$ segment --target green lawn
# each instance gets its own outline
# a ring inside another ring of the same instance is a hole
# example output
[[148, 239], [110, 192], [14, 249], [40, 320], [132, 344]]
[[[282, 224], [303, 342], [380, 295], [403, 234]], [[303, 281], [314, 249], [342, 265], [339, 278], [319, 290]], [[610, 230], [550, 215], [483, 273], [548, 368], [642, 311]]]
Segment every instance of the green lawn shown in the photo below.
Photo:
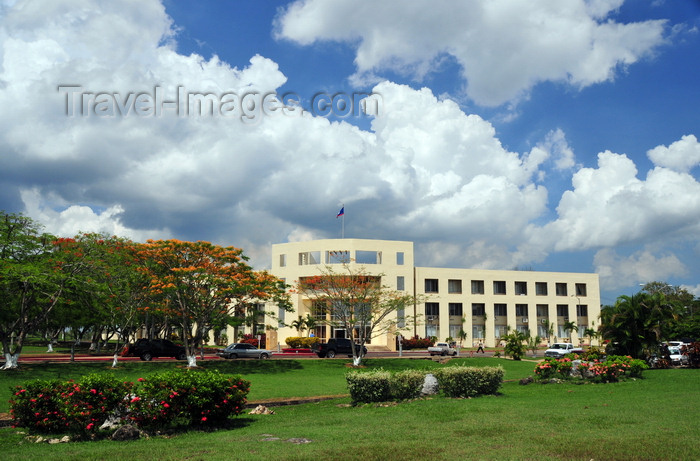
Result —
[[[501, 364], [507, 372], [500, 395], [468, 399], [448, 399], [437, 397], [387, 406], [371, 405], [351, 407], [347, 397], [311, 404], [275, 407], [276, 415], [247, 415], [236, 418], [236, 429], [204, 433], [192, 432], [168, 438], [155, 437], [135, 442], [118, 443], [107, 441], [51, 445], [26, 443], [16, 429], [0, 429], [0, 448], [7, 459], [103, 459], [216, 460], [263, 459], [275, 460], [338, 459], [388, 460], [399, 459], [473, 459], [690, 460], [700, 459], [697, 437], [700, 429], [700, 371], [684, 369], [646, 371], [645, 379], [612, 384], [519, 385], [517, 380], [531, 374], [535, 363], [486, 358], [452, 360], [450, 364], [461, 363], [478, 366]], [[241, 375], [253, 383], [249, 400], [343, 394], [347, 393], [343, 376], [347, 369], [345, 360], [273, 360], [269, 361], [203, 361], [203, 366]], [[8, 385], [36, 377], [72, 377], [96, 371], [115, 373], [122, 378], [134, 380], [156, 370], [178, 366], [174, 362], [152, 363], [129, 362], [115, 371], [104, 364], [62, 364], [24, 368], [20, 371], [0, 373], [0, 404], [7, 408]], [[428, 360], [386, 359], [366, 361], [368, 368], [381, 366], [386, 369], [427, 368], [443, 366]], [[311, 443], [295, 444], [285, 441], [291, 438], [306, 438]]]

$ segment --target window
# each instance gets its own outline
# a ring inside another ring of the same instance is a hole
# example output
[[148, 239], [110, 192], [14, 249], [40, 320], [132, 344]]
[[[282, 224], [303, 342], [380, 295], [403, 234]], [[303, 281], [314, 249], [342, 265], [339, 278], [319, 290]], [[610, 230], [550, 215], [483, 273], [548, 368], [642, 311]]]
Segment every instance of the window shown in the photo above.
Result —
[[285, 317], [286, 311], [284, 307], [285, 306], [279, 306], [278, 309], [278, 328], [281, 328], [285, 326]]
[[570, 334], [570, 331], [566, 330], [565, 330], [563, 325], [559, 325], [558, 328], [558, 336], [561, 338], [568, 338]]
[[396, 264], [399, 265], [404, 265], [404, 252], [397, 252], [396, 255]]
[[497, 316], [507, 316], [507, 305], [505, 304], [494, 304], [494, 315]]
[[405, 280], [404, 276], [397, 276], [397, 280], [396, 284], [398, 292], [399, 291], [404, 291], [405, 289]]
[[438, 279], [425, 279], [425, 293], [438, 293]]
[[527, 295], [527, 282], [520, 282], [516, 281], [515, 284], [515, 294], [518, 295]]
[[538, 317], [548, 317], [549, 315], [548, 309], [548, 305], [544, 304], [538, 304], [536, 307]]
[[588, 312], [587, 305], [577, 305], [577, 316], [580, 317], [586, 317], [588, 316]]
[[475, 316], [484, 316], [485, 314], [485, 304], [481, 303], [473, 303], [472, 306], [472, 315]]
[[586, 285], [585, 283], [577, 283], [575, 284], [576, 296], [587, 296], [587, 292]]
[[527, 317], [528, 315], [528, 305], [526, 304], [516, 304], [515, 309], [515, 313], [516, 317]]
[[568, 305], [557, 305], [557, 316], [562, 317], [568, 317]]
[[381, 252], [377, 251], [371, 251], [357, 250], [355, 255], [357, 264], [382, 264], [381, 256]]
[[494, 334], [495, 338], [499, 339], [507, 334], [507, 326], [503, 325], [498, 325], [494, 327]]
[[313, 265], [320, 264], [320, 251], [312, 251], [310, 252], [305, 252], [299, 253], [299, 265]]
[[549, 333], [547, 329], [544, 325], [540, 323], [538, 326], [537, 330], [538, 332], [537, 334], [542, 338], [547, 338], [549, 337]]
[[545, 282], [535, 282], [535, 285], [536, 295], [542, 296], [546, 296], [548, 294], [547, 283]]
[[567, 284], [565, 283], [556, 283], [555, 285], [556, 291], [556, 295], [559, 296], [566, 296], [568, 295]]
[[471, 283], [471, 293], [474, 294], [483, 294], [485, 293], [484, 286], [484, 281], [482, 280], [472, 280]]
[[405, 309], [401, 308], [397, 310], [397, 327], [399, 328], [403, 328], [406, 326]]
[[[425, 315], [429, 317], [438, 316], [439, 316], [439, 303], [429, 302], [425, 304]], [[431, 320], [430, 318], [427, 320]]]
[[452, 316], [462, 316], [463, 314], [463, 304], [461, 303], [449, 303], [449, 315]]
[[473, 325], [472, 330], [472, 338], [475, 339], [483, 339], [484, 337], [484, 326], [482, 325]]
[[454, 293], [461, 294], [462, 292], [462, 280], [456, 279], [452, 279], [448, 280], [448, 293]]
[[526, 325], [517, 325], [516, 328], [517, 331], [524, 334], [528, 336], [530, 336], [529, 327]]
[[504, 281], [494, 281], [493, 284], [493, 290], [494, 294], [499, 295], [505, 295], [506, 293], [506, 282]]
[[349, 251], [345, 250], [336, 250], [332, 251], [326, 251], [326, 264], [346, 264], [350, 262], [350, 255]]
[[455, 338], [459, 338], [459, 333], [462, 329], [461, 325], [454, 324], [450, 324], [449, 327], [449, 333], [450, 337]]
[[279, 263], [280, 267], [285, 267], [286, 265], [286, 254], [280, 254], [279, 257]]

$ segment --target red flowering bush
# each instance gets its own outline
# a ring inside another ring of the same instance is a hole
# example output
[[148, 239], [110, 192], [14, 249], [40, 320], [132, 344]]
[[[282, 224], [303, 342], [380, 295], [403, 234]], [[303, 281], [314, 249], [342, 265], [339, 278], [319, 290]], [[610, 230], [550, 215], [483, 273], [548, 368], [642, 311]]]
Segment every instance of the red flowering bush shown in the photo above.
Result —
[[435, 337], [427, 338], [419, 338], [417, 335], [412, 338], [404, 338], [402, 341], [402, 347], [404, 350], [415, 349], [424, 349], [433, 346], [435, 342]]
[[157, 374], [145, 379], [139, 379], [140, 385], [128, 401], [128, 418], [135, 423], [144, 427], [161, 428], [178, 426], [203, 425], [219, 425], [225, 422], [230, 416], [239, 414], [243, 411], [250, 384], [239, 377], [228, 377], [214, 371], [194, 370], [170, 371]]
[[15, 426], [26, 427], [37, 432], [60, 433], [69, 432], [84, 436], [96, 433], [109, 416], [125, 411], [124, 396], [129, 393], [132, 383], [122, 382], [111, 376], [94, 374], [84, 377], [78, 381], [62, 382], [58, 380], [37, 380], [15, 388], [14, 397], [10, 400], [11, 412]]
[[249, 390], [250, 383], [238, 377], [224, 376], [216, 372], [193, 370], [157, 374], [147, 379], [138, 378], [139, 385], [129, 382], [121, 382], [112, 376], [104, 374], [89, 375], [77, 381], [37, 380], [15, 388], [10, 404], [15, 427], [24, 427], [33, 432], [46, 433], [72, 433], [84, 438], [96, 436], [104, 422], [111, 417], [129, 421], [143, 427], [158, 428], [220, 425], [230, 417], [242, 413]]
[[571, 359], [567, 358], [563, 358], [559, 359], [555, 358], [547, 358], [536, 366], [534, 371], [540, 380], [548, 380], [553, 378], [566, 379], [569, 377], [573, 366]]

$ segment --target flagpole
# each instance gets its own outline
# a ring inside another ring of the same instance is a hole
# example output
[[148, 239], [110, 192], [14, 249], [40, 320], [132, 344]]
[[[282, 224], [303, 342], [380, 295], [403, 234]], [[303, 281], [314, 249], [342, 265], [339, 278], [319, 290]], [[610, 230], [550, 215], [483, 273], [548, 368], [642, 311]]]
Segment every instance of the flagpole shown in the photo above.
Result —
[[[341, 239], [344, 239], [344, 219], [345, 213], [343, 212], [342, 218], [341, 231]], [[343, 210], [344, 211], [344, 203], [342, 206]]]

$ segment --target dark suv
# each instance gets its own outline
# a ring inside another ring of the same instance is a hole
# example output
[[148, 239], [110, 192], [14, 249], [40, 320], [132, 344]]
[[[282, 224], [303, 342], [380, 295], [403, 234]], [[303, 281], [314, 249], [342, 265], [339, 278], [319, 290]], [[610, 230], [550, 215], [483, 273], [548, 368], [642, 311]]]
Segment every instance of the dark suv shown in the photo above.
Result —
[[186, 352], [184, 347], [175, 344], [171, 341], [166, 339], [139, 339], [133, 344], [126, 347], [121, 355], [126, 356], [137, 356], [144, 361], [149, 361], [156, 357], [172, 357], [178, 360], [186, 360]]
[[[339, 354], [346, 354], [351, 357], [353, 353], [352, 351], [353, 343], [358, 355], [360, 351], [360, 344], [354, 344], [350, 339], [344, 338], [330, 338], [327, 343], [318, 343], [313, 345], [312, 350], [315, 353], [321, 358], [325, 357], [332, 358]], [[362, 347], [362, 356], [366, 355], [367, 351], [366, 347]]]

